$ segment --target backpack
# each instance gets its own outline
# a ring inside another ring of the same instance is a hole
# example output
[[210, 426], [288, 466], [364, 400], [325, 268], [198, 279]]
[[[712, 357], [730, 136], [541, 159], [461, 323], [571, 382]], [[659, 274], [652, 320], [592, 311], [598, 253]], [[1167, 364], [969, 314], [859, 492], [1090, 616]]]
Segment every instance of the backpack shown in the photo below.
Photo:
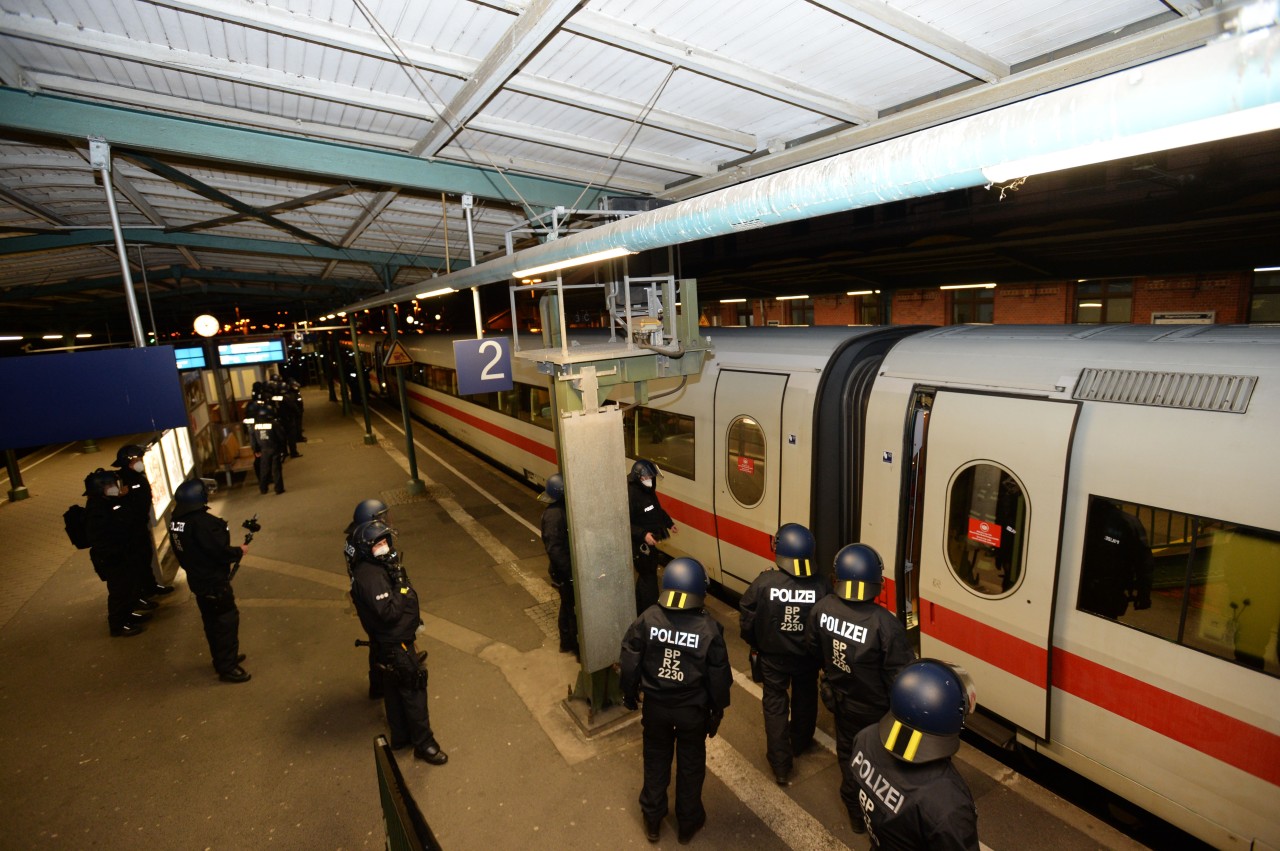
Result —
[[63, 513], [64, 525], [68, 538], [77, 549], [90, 549], [90, 542], [88, 537], [86, 520], [87, 512], [86, 507], [79, 505], [72, 505]]

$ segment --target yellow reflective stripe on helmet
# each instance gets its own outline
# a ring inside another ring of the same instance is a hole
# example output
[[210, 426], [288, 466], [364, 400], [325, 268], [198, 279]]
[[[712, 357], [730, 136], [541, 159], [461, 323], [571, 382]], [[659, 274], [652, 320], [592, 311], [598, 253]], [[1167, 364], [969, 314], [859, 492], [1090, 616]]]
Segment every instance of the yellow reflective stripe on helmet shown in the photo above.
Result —
[[804, 576], [809, 578], [812, 574], [811, 567], [809, 559], [803, 559], [804, 571]]
[[858, 600], [865, 600], [865, 584], [861, 580], [858, 584]]
[[922, 741], [923, 735], [920, 731], [913, 731], [908, 744], [903, 754], [903, 758], [909, 762], [913, 762], [918, 749]]
[[901, 722], [895, 720], [892, 726], [889, 734], [885, 742], [886, 749], [892, 751], [896, 743], [896, 740], [901, 728]]
[[846, 579], [846, 588], [843, 596], [846, 599], [852, 599], [852, 581]]
[[[677, 592], [674, 590], [670, 590], [667, 605], [668, 607], [679, 608], [684, 608], [687, 594], [683, 592]], [[679, 593], [680, 598], [678, 604], [676, 601], [676, 594]]]

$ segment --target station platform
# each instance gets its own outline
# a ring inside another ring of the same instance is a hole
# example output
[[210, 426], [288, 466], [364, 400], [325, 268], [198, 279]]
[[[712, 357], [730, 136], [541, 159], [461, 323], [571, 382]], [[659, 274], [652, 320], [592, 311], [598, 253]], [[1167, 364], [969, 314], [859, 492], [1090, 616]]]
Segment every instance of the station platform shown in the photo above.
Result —
[[[284, 467], [286, 493], [259, 494], [251, 473], [211, 498], [211, 512], [229, 521], [237, 542], [241, 521], [256, 513], [261, 525], [234, 583], [241, 616], [240, 643], [251, 682], [224, 684], [213, 673], [196, 603], [180, 570], [145, 633], [129, 639], [108, 637], [104, 586], [63, 533], [61, 513], [81, 498], [85, 474], [109, 465], [125, 438], [99, 441], [100, 452], [85, 455], [78, 444], [33, 453], [22, 464], [30, 499], [0, 505], [0, 671], [0, 834], [3, 847], [31, 849], [377, 849], [386, 846], [373, 754], [373, 739], [387, 730], [380, 702], [367, 699], [366, 653], [352, 644], [364, 636], [347, 593], [342, 534], [358, 501], [377, 496], [389, 504], [406, 568], [420, 596], [424, 618], [418, 648], [427, 650], [432, 727], [450, 762], [438, 768], [396, 753], [409, 789], [444, 849], [648, 849], [637, 801], [641, 780], [641, 727], [624, 720], [600, 735], [586, 735], [564, 703], [578, 672], [573, 656], [559, 653], [555, 630], [557, 595], [547, 582], [535, 493], [417, 423], [418, 469], [427, 493], [411, 496], [399, 414], [372, 415], [376, 444], [365, 444], [363, 422], [314, 389], [305, 392], [307, 441]], [[818, 747], [798, 758], [792, 787], [778, 788], [766, 764], [759, 687], [750, 682], [735, 609], [713, 598], [708, 607], [726, 629], [736, 686], [720, 734], [708, 742], [707, 825], [689, 845], [712, 849], [866, 849], [867, 839], [851, 833], [839, 796], [831, 716], [820, 710]], [[956, 761], [976, 797], [983, 846], [993, 850], [1144, 848], [966, 745]], [[670, 815], [657, 848], [676, 847], [676, 825]]]

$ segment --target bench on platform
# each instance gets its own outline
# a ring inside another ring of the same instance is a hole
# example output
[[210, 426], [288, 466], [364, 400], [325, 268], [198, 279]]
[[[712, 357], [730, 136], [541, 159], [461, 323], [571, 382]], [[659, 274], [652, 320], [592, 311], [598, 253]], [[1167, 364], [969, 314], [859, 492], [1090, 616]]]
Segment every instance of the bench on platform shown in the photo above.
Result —
[[220, 471], [226, 474], [228, 488], [232, 485], [232, 473], [243, 472], [253, 469], [255, 458], [251, 447], [242, 447], [237, 434], [233, 431], [227, 433], [220, 444], [219, 451]]

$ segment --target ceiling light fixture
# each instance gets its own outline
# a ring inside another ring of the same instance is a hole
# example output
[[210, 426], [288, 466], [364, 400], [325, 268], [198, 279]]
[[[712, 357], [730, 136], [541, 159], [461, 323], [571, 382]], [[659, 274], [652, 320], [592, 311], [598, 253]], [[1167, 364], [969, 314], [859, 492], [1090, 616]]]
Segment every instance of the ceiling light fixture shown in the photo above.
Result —
[[87, 339], [92, 337], [92, 333], [78, 333], [75, 335], [77, 339]]
[[810, 297], [807, 295], [789, 295], [785, 296], [779, 296], [775, 297], [775, 300], [781, 301], [788, 300], [792, 300], [807, 299]]
[[943, 285], [938, 288], [942, 290], [980, 289], [991, 289], [997, 286], [995, 283], [980, 283], [978, 284], [950, 285]]
[[1098, 302], [1089, 302], [1087, 303], [1081, 303], [1077, 305], [1080, 308], [1101, 308], [1102, 304]]
[[862, 296], [876, 294], [880, 294], [881, 290], [862, 290], [858, 291], [852, 291], [844, 293], [847, 296]]
[[443, 287], [429, 292], [419, 293], [415, 295], [415, 299], [424, 299], [432, 297], [456, 292], [456, 290], [450, 287]]
[[1085, 145], [1056, 152], [1009, 161], [982, 168], [982, 174], [993, 183], [1002, 183], [1022, 177], [1102, 162], [1272, 130], [1280, 129], [1280, 104], [1272, 104], [1234, 112], [1168, 127]]
[[19, 341], [24, 338], [20, 335], [8, 335], [4, 336], [0, 336], [0, 341]]
[[725, 304], [744, 303], [748, 300], [745, 298], [729, 298], [727, 299], [720, 299], [718, 303]]
[[63, 334], [47, 334], [42, 336], [42, 340], [59, 340], [63, 339]]
[[591, 263], [637, 253], [624, 247], [617, 247], [597, 252], [533, 267], [512, 271], [511, 276], [518, 278], [530, 277], [543, 273]]
[[1280, 271], [1280, 266], [1269, 266], [1267, 267], [1257, 267], [1252, 270], [1255, 272], [1269, 272]]

